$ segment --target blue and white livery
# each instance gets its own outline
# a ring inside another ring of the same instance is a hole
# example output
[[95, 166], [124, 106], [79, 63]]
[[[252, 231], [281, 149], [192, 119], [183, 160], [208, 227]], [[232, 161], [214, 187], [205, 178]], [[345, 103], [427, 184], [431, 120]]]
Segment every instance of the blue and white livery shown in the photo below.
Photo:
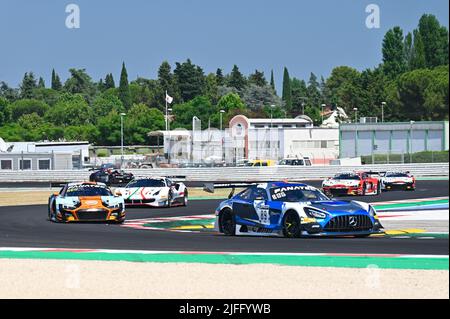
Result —
[[[363, 237], [382, 232], [382, 226], [373, 207], [366, 203], [358, 201], [331, 200], [319, 190], [306, 184], [281, 182], [272, 182], [259, 184], [247, 184], [247, 188], [236, 195], [230, 194], [229, 199], [222, 202], [216, 210], [215, 229], [226, 235], [246, 235], [295, 237], [312, 236], [352, 236]], [[231, 188], [237, 187], [241, 185], [217, 185], [217, 188]]]

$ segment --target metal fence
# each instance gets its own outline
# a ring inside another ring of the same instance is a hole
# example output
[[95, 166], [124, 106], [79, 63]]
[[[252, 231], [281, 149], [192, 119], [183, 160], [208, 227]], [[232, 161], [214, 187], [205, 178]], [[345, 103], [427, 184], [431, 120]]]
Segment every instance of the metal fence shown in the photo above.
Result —
[[[254, 181], [285, 180], [296, 180], [319, 179], [328, 177], [337, 173], [358, 170], [363, 170], [384, 171], [388, 170], [401, 171], [409, 171], [416, 176], [449, 176], [449, 163], [430, 163], [425, 165], [421, 164], [400, 164], [378, 165], [350, 166], [316, 166], [306, 167], [284, 166], [262, 167], [234, 167], [212, 168], [174, 168], [136, 169], [126, 170], [138, 177], [153, 176], [169, 176], [173, 175], [182, 176], [186, 176], [186, 181]], [[87, 180], [91, 172], [89, 171], [0, 171], [0, 183], [13, 182], [61, 182]]]

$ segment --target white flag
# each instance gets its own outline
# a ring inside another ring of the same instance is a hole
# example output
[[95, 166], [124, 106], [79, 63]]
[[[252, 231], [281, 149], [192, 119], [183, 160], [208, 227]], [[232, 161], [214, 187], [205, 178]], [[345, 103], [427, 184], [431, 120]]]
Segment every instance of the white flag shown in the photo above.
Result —
[[166, 92], [166, 97], [165, 98], [167, 103], [171, 104], [173, 100], [173, 97], [169, 96]]

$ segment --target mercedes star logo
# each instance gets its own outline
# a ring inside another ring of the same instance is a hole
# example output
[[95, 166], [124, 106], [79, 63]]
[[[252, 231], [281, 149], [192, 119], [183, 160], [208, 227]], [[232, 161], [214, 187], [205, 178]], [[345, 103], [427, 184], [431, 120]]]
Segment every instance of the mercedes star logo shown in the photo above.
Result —
[[356, 227], [357, 225], [357, 220], [355, 216], [350, 216], [349, 219], [349, 225], [352, 227]]

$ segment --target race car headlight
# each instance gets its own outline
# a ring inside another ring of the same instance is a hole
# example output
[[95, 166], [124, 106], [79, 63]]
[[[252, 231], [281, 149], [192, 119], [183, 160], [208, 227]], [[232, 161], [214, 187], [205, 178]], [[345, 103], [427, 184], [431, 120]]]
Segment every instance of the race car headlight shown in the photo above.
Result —
[[79, 201], [74, 201], [71, 203], [65, 203], [61, 205], [63, 209], [75, 209], [81, 205], [81, 202]]
[[118, 208], [122, 206], [120, 202], [114, 203], [106, 202], [104, 201], [102, 202], [103, 206], [104, 206], [111, 209]]
[[160, 191], [159, 189], [158, 192], [157, 190], [154, 194], [153, 192], [153, 196], [155, 196], [159, 195]]
[[319, 210], [308, 207], [307, 206], [304, 210], [305, 212], [308, 216], [313, 218], [324, 219], [327, 217], [327, 213], [324, 212]]

